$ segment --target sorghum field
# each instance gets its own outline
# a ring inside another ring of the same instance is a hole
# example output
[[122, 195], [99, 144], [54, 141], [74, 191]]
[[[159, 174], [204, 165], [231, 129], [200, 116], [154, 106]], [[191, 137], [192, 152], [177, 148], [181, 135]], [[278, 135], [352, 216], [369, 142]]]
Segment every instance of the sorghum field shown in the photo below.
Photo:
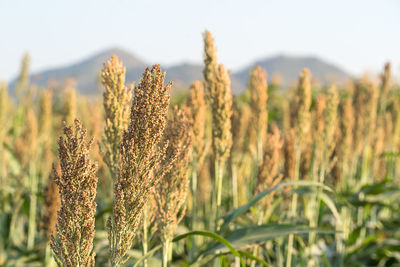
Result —
[[115, 55], [98, 67], [103, 93], [102, 99], [80, 97], [70, 85], [65, 88], [37, 88], [29, 82], [29, 56], [24, 57], [15, 91], [12, 96], [3, 82], [0, 89], [0, 266], [196, 266], [400, 266], [400, 158], [400, 88], [392, 78], [390, 62], [385, 65], [379, 77], [357, 77], [343, 85], [312, 86], [312, 72], [306, 69], [299, 73], [297, 84], [285, 90], [274, 80], [267, 84], [267, 71], [257, 66], [249, 73], [247, 90], [238, 96], [231, 93], [230, 71], [218, 60], [215, 41], [210, 32], [204, 31], [204, 80], [193, 82], [187, 94], [170, 97], [170, 86], [164, 81], [168, 75], [157, 65], [145, 69], [141, 79], [132, 84], [125, 83], [125, 66]]

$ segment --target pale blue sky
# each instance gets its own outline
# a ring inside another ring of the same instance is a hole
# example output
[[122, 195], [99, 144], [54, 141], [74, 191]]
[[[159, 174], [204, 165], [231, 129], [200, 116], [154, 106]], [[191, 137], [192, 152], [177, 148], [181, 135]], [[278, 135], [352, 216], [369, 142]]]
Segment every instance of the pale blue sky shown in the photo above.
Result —
[[44, 0], [0, 0], [0, 79], [10, 80], [18, 71], [20, 59], [24, 51], [30, 51], [32, 58], [32, 70], [37, 71], [74, 62], [108, 47], [121, 47], [134, 53], [150, 63], [173, 64], [183, 62], [202, 62], [202, 43], [201, 34], [205, 28], [210, 29], [216, 38], [219, 56], [219, 60], [235, 71], [256, 59], [281, 53], [299, 55], [315, 55], [332, 62], [354, 74], [359, 74], [366, 70], [376, 71], [381, 69], [385, 61], [390, 60], [397, 74], [400, 69], [400, 0], [337, 0], [333, 1], [315, 0], [290, 1], [286, 0], [249, 0], [245, 1], [227, 0], [178, 1], [172, 0], [135, 1], [131, 0], [72, 0], [66, 1]]

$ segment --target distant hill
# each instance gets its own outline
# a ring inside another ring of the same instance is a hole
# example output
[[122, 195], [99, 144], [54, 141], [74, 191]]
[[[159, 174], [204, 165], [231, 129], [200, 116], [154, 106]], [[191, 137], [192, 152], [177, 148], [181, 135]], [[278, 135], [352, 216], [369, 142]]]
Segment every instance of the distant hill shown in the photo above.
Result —
[[330, 63], [324, 61], [316, 57], [297, 57], [291, 56], [279, 55], [274, 57], [270, 57], [262, 60], [259, 60], [247, 67], [234, 73], [233, 76], [245, 84], [246, 84], [249, 72], [254, 66], [259, 65], [264, 69], [267, 70], [269, 80], [273, 75], [277, 74], [281, 76], [284, 85], [288, 85], [297, 80], [299, 74], [302, 69], [306, 68], [310, 69], [313, 78], [322, 83], [329, 83], [334, 82], [343, 83], [350, 75], [343, 70]]
[[127, 68], [127, 81], [134, 81], [140, 76], [147, 64], [142, 61], [142, 60], [131, 54], [121, 49], [116, 48], [114, 49], [109, 49], [94, 55], [84, 60], [68, 66], [52, 69], [38, 73], [33, 74], [31, 77], [31, 82], [40, 86], [46, 86], [49, 80], [54, 80], [60, 83], [64, 82], [68, 78], [72, 78], [76, 81], [78, 90], [81, 94], [90, 95], [99, 94], [98, 88], [99, 74], [103, 66], [103, 63], [107, 61], [111, 56], [117, 54]]
[[[137, 81], [141, 76], [146, 66], [150, 66], [150, 63], [145, 62], [136, 56], [124, 50], [117, 48], [113, 48], [101, 52], [91, 56], [79, 62], [66, 66], [47, 70], [31, 75], [31, 82], [39, 86], [46, 86], [51, 79], [62, 84], [67, 78], [72, 78], [76, 81], [78, 90], [81, 94], [88, 95], [99, 95], [99, 75], [104, 63], [113, 55], [117, 55], [123, 62], [127, 69], [127, 82]], [[345, 78], [351, 76], [344, 71], [333, 65], [315, 57], [295, 57], [282, 55], [259, 60], [238, 71], [231, 74], [232, 85], [232, 89], [234, 93], [242, 92], [246, 88], [249, 70], [256, 65], [258, 65], [267, 70], [269, 79], [274, 74], [279, 74], [283, 79], [284, 85], [287, 85], [296, 80], [300, 71], [306, 66], [311, 70], [313, 77], [324, 83], [332, 80], [343, 82]], [[202, 72], [203, 66], [200, 64], [183, 63], [171, 66], [161, 66], [167, 73], [167, 81], [174, 81], [174, 88], [176, 89], [188, 87], [193, 80], [201, 80], [203, 77]], [[13, 87], [15, 81], [10, 84]]]

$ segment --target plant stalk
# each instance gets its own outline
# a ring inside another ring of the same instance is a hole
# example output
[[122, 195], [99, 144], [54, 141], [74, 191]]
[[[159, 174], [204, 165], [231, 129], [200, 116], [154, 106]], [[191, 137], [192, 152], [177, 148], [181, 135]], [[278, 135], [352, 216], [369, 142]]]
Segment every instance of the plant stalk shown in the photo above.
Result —
[[[288, 244], [286, 265], [286, 267], [291, 267], [292, 265], [292, 256], [293, 250], [294, 236], [295, 235], [291, 234], [289, 235]], [[297, 146], [296, 152], [295, 171], [295, 175], [294, 180], [297, 181], [299, 180], [300, 160], [301, 154], [301, 150], [299, 146]], [[293, 219], [296, 214], [297, 210], [297, 205], [298, 197], [295, 193], [292, 197], [291, 207], [289, 215], [290, 220], [294, 220]]]
[[162, 258], [162, 267], [168, 267], [169, 263], [169, 258], [170, 242], [172, 241], [168, 240], [164, 240], [166, 241], [163, 241]]
[[[147, 254], [148, 250], [148, 227], [147, 223], [148, 211], [148, 206], [146, 205], [143, 212], [143, 229], [142, 248], [143, 250], [142, 253], [144, 257]], [[143, 262], [143, 267], [147, 267], [148, 266], [148, 262], [147, 259], [144, 259]]]

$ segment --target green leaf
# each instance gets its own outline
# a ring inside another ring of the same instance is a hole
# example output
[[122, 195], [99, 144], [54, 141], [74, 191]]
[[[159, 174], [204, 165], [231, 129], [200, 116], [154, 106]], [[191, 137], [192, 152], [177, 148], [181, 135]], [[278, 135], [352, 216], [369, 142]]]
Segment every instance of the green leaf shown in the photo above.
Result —
[[148, 251], [146, 255], [144, 255], [136, 261], [136, 263], [132, 266], [134, 267], [139, 266], [139, 264], [150, 257], [158, 250], [162, 248], [162, 245], [159, 245], [155, 247], [149, 251]]
[[244, 257], [251, 259], [268, 267], [269, 266], [268, 263], [261, 259], [251, 254], [244, 251], [239, 251], [240, 254]]
[[343, 225], [343, 223], [341, 219], [340, 215], [332, 199], [326, 194], [322, 192], [320, 194], [321, 201], [322, 200], [331, 211], [335, 218], [337, 222], [341, 225]]
[[[267, 225], [254, 226], [238, 229], [233, 231], [226, 239], [234, 248], [238, 250], [250, 247], [259, 244], [263, 243], [266, 241], [291, 234], [304, 234], [312, 232], [316, 232], [328, 234], [332, 234], [336, 231], [329, 230], [325, 230], [316, 228], [312, 228], [304, 226], [285, 224], [265, 224]], [[206, 254], [215, 253], [227, 252], [227, 248], [221, 245], [219, 245], [205, 252]]]
[[228, 241], [223, 237], [215, 233], [204, 231], [193, 231], [181, 235], [174, 238], [172, 242], [176, 242], [181, 240], [187, 237], [189, 237], [193, 235], [198, 235], [208, 237], [213, 239], [217, 241], [222, 244], [221, 246], [228, 250], [225, 251], [230, 251], [231, 253], [239, 258], [242, 266], [245, 266], [241, 258], [241, 256], [239, 252], [231, 245], [229, 241]]
[[242, 214], [246, 212], [260, 200], [274, 191], [278, 190], [282, 190], [284, 187], [289, 186], [300, 186], [305, 187], [316, 186], [321, 187], [325, 190], [331, 192], [333, 192], [333, 190], [327, 186], [323, 184], [318, 182], [306, 181], [291, 181], [289, 182], [283, 182], [268, 190], [263, 191], [256, 195], [252, 200], [236, 209], [232, 210], [222, 217], [223, 221], [224, 221], [219, 232], [221, 232], [226, 229], [230, 222]]

